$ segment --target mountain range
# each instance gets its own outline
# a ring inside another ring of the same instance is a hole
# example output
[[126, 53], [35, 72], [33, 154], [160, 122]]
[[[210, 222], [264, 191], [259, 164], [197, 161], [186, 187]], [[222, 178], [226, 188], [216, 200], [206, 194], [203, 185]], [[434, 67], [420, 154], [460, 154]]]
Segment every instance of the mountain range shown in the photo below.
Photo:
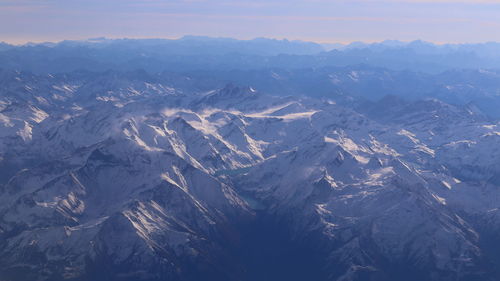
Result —
[[[330, 53], [313, 54], [318, 46], [301, 42], [254, 40], [247, 48], [257, 50], [261, 41], [306, 54], [255, 55], [270, 64], [262, 67], [230, 67], [224, 56], [199, 55], [219, 67], [192, 69], [186, 57], [179, 55], [178, 62], [187, 67], [154, 69], [163, 62], [160, 54], [151, 57], [151, 66], [122, 53], [153, 52], [156, 41], [127, 42], [98, 39], [94, 42], [8, 47], [0, 53], [0, 215], [0, 281], [43, 280], [106, 280], [253, 281], [257, 280], [414, 281], [492, 281], [500, 279], [498, 245], [500, 241], [500, 172], [499, 73], [493, 69], [452, 67], [438, 73], [386, 68], [376, 64], [287, 67], [277, 61], [291, 59], [319, 61]], [[351, 46], [334, 54], [348, 59]], [[389, 47], [396, 57], [400, 44]], [[106, 54], [115, 49], [116, 57], [102, 58]], [[207, 38], [184, 38], [202, 43]], [[126, 48], [107, 47], [114, 44], [125, 44]], [[230, 39], [228, 45], [244, 44]]]
[[252, 70], [264, 68], [276, 68], [295, 69], [334, 66], [340, 67], [363, 64], [395, 70], [405, 70], [436, 74], [453, 69], [500, 69], [500, 43], [493, 42], [472, 44], [435, 44], [423, 41], [404, 42], [391, 40], [375, 43], [355, 42], [347, 45], [337, 44], [320, 44], [312, 42], [281, 40], [262, 38], [250, 40], [239, 40], [228, 38], [215, 38], [196, 36], [186, 36], [179, 39], [116, 39], [96, 38], [85, 40], [68, 40], [55, 43], [29, 43], [22, 45], [12, 45], [0, 42], [0, 58], [3, 68], [29, 71], [39, 73], [60, 73], [77, 70], [105, 71], [110, 69], [121, 70], [130, 70], [143, 69], [149, 72], [209, 70]]

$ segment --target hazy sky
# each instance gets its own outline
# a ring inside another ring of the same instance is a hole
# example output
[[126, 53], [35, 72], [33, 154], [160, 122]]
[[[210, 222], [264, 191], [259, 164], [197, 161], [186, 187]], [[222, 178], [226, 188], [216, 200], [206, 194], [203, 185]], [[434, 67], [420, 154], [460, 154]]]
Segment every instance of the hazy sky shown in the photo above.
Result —
[[419, 39], [436, 42], [471, 42], [500, 41], [500, 0], [329, 0], [145, 0], [0, 0], [0, 41], [19, 43], [30, 41], [56, 41], [66, 39], [81, 39], [104, 36], [114, 38], [176, 38], [185, 35], [203, 35], [244, 39], [259, 37], [298, 39], [322, 42], [378, 41], [386, 39], [412, 40]]

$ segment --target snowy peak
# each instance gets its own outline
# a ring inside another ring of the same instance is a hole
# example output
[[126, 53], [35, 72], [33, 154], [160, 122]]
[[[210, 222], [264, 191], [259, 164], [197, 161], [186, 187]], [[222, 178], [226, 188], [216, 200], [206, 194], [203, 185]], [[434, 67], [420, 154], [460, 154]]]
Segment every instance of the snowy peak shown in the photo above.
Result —
[[[0, 182], [0, 276], [10, 273], [14, 280], [66, 278], [70, 280], [118, 280], [118, 276], [130, 276], [131, 280], [247, 280], [253, 266], [238, 251], [246, 246], [263, 250], [272, 244], [254, 243], [255, 231], [270, 235], [283, 232], [291, 245], [305, 247], [318, 255], [317, 269], [326, 271], [329, 280], [405, 280], [402, 272], [414, 272], [417, 280], [480, 280], [491, 265], [484, 261], [485, 256], [492, 255], [483, 242], [484, 237], [495, 237], [500, 225], [498, 213], [500, 158], [498, 124], [482, 117], [472, 105], [465, 107], [451, 105], [435, 99], [404, 100], [390, 95], [377, 102], [341, 102], [304, 97], [276, 97], [248, 88], [229, 85], [205, 91], [183, 80], [182, 86], [160, 76], [139, 75], [133, 79], [123, 74], [106, 73], [99, 79], [85, 75], [44, 77], [19, 73], [2, 75], [8, 80], [0, 98]], [[279, 230], [270, 234], [270, 225]], [[353, 79], [360, 73], [350, 73]]]

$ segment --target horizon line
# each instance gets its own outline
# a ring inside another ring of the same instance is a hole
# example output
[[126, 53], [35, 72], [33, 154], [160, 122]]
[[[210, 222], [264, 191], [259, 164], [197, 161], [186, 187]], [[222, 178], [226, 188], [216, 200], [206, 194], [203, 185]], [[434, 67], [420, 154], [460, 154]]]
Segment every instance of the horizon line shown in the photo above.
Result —
[[420, 39], [409, 40], [389, 39], [369, 39], [365, 40], [361, 39], [351, 40], [336, 40], [303, 38], [301, 39], [292, 39], [284, 37], [268, 37], [262, 36], [247, 38], [238, 38], [226, 36], [219, 36], [197, 35], [188, 34], [178, 37], [120, 37], [94, 36], [86, 38], [72, 39], [58, 39], [26, 40], [1, 40], [0, 43], [7, 44], [13, 46], [20, 47], [33, 44], [37, 45], [46, 44], [59, 44], [66, 41], [75, 42], [81, 41], [82, 42], [86, 42], [110, 40], [180, 40], [187, 37], [194, 37], [216, 39], [230, 39], [238, 41], [250, 41], [258, 39], [265, 39], [283, 41], [298, 42], [313, 43], [321, 45], [339, 45], [348, 46], [355, 43], [374, 44], [393, 41], [408, 44], [414, 42], [421, 42], [444, 46], [445, 45], [466, 45], [496, 43], [500, 43], [496, 41], [466, 42], [439, 42]]

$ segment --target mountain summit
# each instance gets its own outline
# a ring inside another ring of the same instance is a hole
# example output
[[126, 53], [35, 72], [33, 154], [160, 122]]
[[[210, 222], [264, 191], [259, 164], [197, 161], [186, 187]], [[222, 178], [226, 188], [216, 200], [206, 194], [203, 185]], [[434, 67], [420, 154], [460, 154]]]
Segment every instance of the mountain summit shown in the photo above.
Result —
[[500, 223], [498, 214], [499, 134], [499, 124], [471, 110], [471, 105], [461, 107], [430, 99], [414, 101], [387, 96], [379, 102], [320, 98], [271, 96], [249, 87], [239, 87], [233, 84], [207, 91], [195, 90], [200, 80], [173, 74], [133, 76], [116, 72], [96, 73], [82, 72], [65, 75], [39, 75], [23, 72], [2, 71], [0, 102], [0, 276], [3, 280], [254, 280], [272, 277], [298, 281], [310, 277], [316, 280], [497, 280], [498, 253], [494, 250]]

